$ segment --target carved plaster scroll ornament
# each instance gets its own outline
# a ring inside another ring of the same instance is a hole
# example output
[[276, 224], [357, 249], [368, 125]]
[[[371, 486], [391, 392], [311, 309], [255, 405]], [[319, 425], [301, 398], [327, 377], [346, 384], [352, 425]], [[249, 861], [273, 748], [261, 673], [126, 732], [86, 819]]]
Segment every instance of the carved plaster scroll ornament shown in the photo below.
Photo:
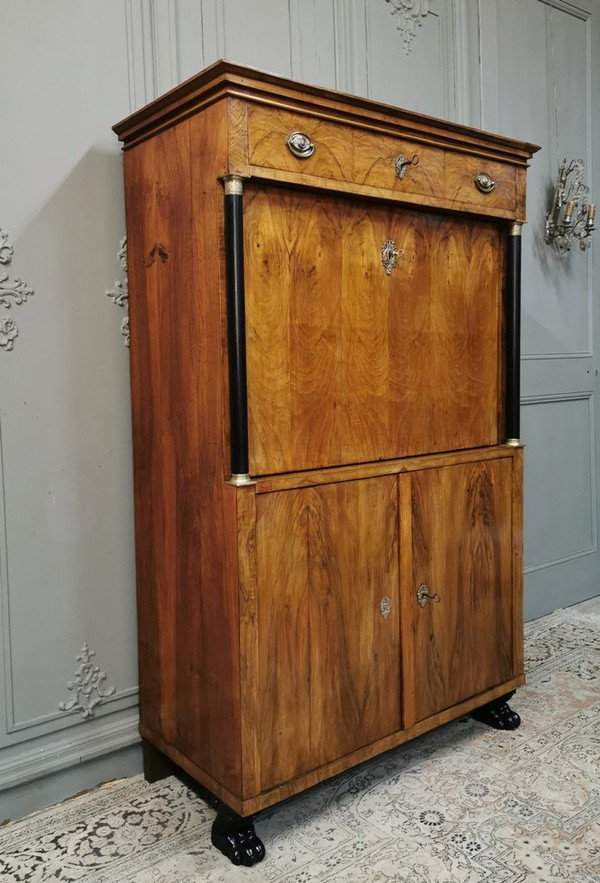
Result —
[[126, 310], [126, 314], [121, 323], [121, 333], [124, 338], [124, 345], [129, 347], [130, 343], [128, 306], [128, 285], [127, 272], [128, 268], [127, 259], [127, 237], [125, 236], [121, 241], [117, 257], [124, 274], [124, 279], [116, 281], [111, 289], [106, 291], [106, 295], [112, 299], [113, 303], [121, 308]]
[[90, 659], [95, 656], [95, 652], [89, 649], [88, 644], [84, 643], [80, 652], [75, 659], [81, 663], [75, 672], [74, 679], [67, 683], [67, 689], [74, 692], [73, 698], [66, 702], [59, 703], [59, 710], [64, 712], [75, 711], [80, 712], [84, 720], [94, 717], [96, 707], [106, 698], [114, 694], [116, 687], [104, 688], [104, 682], [107, 676], [106, 672], [100, 670]]
[[[15, 305], [21, 305], [27, 301], [28, 297], [34, 294], [34, 290], [19, 278], [10, 278], [8, 273], [1, 268], [7, 265], [12, 261], [14, 249], [8, 240], [8, 234], [0, 228], [0, 307], [10, 309]], [[9, 351], [13, 349], [15, 340], [19, 333], [17, 324], [11, 315], [5, 314], [0, 315], [0, 350]]]
[[429, 0], [386, 0], [384, 1], [393, 5], [392, 15], [396, 16], [397, 29], [401, 32], [405, 53], [410, 55], [412, 41], [416, 34], [416, 28], [422, 26], [423, 20], [429, 13]]

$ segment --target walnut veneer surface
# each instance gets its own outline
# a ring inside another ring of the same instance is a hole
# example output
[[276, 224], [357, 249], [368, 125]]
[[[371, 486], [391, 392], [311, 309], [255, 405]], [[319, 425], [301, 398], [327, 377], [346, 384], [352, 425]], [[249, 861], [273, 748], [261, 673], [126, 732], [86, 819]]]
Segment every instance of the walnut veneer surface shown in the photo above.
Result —
[[[522, 449], [506, 445], [506, 249], [512, 224], [525, 220], [525, 170], [535, 146], [229, 64], [221, 61], [114, 127], [124, 144], [129, 270], [141, 735], [242, 815], [250, 814], [522, 685]], [[250, 483], [232, 485], [231, 337], [228, 333], [224, 177], [235, 176], [242, 188], [245, 359]], [[306, 160], [293, 155], [286, 142], [294, 130], [308, 134], [316, 149]], [[393, 241], [397, 265], [388, 273], [382, 263], [382, 243]], [[474, 182], [481, 171], [495, 181], [493, 191], [483, 194]], [[397, 155], [419, 160], [397, 176]], [[421, 605], [416, 594], [423, 584], [432, 598]]]

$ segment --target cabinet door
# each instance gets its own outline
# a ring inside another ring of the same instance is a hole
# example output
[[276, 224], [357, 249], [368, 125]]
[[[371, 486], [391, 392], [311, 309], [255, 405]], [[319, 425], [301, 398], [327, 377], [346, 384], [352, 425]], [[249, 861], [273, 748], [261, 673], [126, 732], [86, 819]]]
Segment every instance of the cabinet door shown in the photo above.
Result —
[[[423, 453], [490, 445], [498, 442], [501, 291], [501, 237], [496, 224], [482, 219], [460, 218], [398, 206], [265, 186], [247, 185], [244, 214], [250, 473], [257, 475], [389, 459]], [[393, 242], [398, 253], [395, 268], [383, 266], [382, 248], [387, 239]]]
[[259, 745], [261, 790], [269, 789], [400, 729], [400, 689], [397, 480], [395, 475], [310, 488], [257, 495], [257, 552], [260, 726]]
[[[514, 620], [516, 598], [513, 583], [513, 459], [508, 458], [428, 469], [400, 477], [401, 512], [405, 517], [402, 535], [404, 610], [412, 628], [407, 630], [405, 684], [408, 723], [421, 720], [516, 676]], [[433, 598], [418, 604], [417, 591], [422, 585]]]

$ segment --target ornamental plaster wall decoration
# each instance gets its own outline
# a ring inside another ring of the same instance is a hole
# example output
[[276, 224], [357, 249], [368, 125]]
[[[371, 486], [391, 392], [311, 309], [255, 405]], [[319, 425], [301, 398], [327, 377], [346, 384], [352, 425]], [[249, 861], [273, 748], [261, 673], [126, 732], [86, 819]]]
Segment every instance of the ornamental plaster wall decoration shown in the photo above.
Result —
[[393, 7], [392, 14], [396, 17], [397, 23], [397, 28], [401, 33], [404, 47], [406, 54], [410, 54], [412, 41], [416, 34], [416, 27], [422, 27], [423, 19], [429, 14], [429, 0], [384, 0], [388, 3], [391, 3]]
[[122, 320], [121, 325], [121, 333], [124, 338], [124, 346], [129, 347], [130, 343], [129, 320], [128, 309], [127, 248], [127, 238], [126, 236], [121, 240], [117, 258], [126, 277], [121, 281], [117, 280], [114, 284], [112, 288], [106, 291], [106, 295], [112, 299], [113, 303], [121, 308], [126, 310], [126, 314]]
[[[34, 294], [34, 290], [19, 278], [10, 278], [9, 274], [2, 267], [7, 266], [13, 259], [14, 249], [8, 240], [8, 234], [0, 227], [0, 306], [7, 310], [11, 309], [15, 305], [21, 305], [27, 301], [28, 297]], [[5, 312], [0, 315], [0, 349], [6, 352], [13, 350], [15, 340], [19, 333], [17, 324], [11, 315]]]
[[67, 689], [74, 692], [74, 697], [68, 701], [59, 703], [59, 710], [64, 712], [75, 711], [81, 712], [82, 717], [86, 720], [95, 716], [95, 709], [103, 700], [117, 692], [115, 687], [104, 688], [104, 682], [108, 675], [90, 660], [96, 655], [85, 642], [76, 658], [80, 663], [75, 673], [74, 679], [67, 683]]

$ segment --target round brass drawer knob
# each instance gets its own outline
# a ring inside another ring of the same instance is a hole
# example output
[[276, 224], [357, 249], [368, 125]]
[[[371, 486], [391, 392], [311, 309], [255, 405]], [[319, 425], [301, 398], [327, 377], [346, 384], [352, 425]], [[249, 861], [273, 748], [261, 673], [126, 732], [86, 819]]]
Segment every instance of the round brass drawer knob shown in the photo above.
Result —
[[297, 131], [290, 133], [287, 142], [288, 147], [294, 156], [298, 158], [303, 159], [310, 157], [315, 152], [315, 146], [309, 136], [304, 133]]
[[488, 193], [492, 192], [495, 187], [495, 183], [492, 179], [488, 174], [484, 172], [479, 172], [475, 178], [475, 184], [478, 190], [483, 193]]

